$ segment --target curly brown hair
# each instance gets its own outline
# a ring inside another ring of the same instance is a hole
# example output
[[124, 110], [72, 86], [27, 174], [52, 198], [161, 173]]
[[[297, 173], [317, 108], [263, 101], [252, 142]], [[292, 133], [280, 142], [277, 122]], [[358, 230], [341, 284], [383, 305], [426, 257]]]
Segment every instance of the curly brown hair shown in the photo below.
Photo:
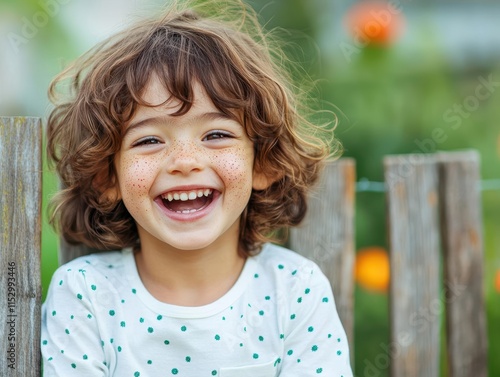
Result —
[[[110, 200], [104, 193], [116, 185], [115, 155], [120, 149], [124, 126], [133, 116], [138, 106], [152, 106], [144, 101], [142, 95], [150, 77], [155, 73], [170, 94], [182, 104], [176, 116], [188, 112], [193, 102], [193, 82], [199, 81], [217, 109], [223, 112], [238, 113], [255, 150], [254, 168], [272, 179], [273, 183], [265, 190], [253, 191], [240, 221], [240, 251], [248, 255], [256, 253], [263, 242], [271, 241], [276, 230], [299, 224], [305, 215], [307, 193], [317, 179], [324, 160], [341, 150], [330, 129], [327, 133], [328, 141], [321, 133], [328, 128], [313, 126], [299, 111], [296, 90], [284, 68], [283, 56], [276, 47], [270, 47], [270, 35], [265, 35], [254, 13], [240, 2], [221, 11], [221, 1], [215, 2], [218, 16], [210, 16], [210, 2], [195, 7], [177, 4], [159, 18], [143, 20], [98, 44], [55, 78], [49, 87], [49, 96], [55, 107], [50, 113], [47, 126], [49, 159], [54, 162], [64, 187], [51, 201], [51, 222], [69, 243], [86, 245], [101, 250], [118, 249], [137, 245], [139, 241], [135, 222], [121, 200]], [[70, 93], [61, 96], [56, 92], [69, 80]]]

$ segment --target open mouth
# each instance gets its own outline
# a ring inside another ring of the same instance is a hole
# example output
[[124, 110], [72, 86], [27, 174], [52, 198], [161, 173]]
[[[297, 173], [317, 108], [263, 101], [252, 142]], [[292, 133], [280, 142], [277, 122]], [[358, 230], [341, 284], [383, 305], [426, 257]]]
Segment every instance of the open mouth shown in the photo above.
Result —
[[214, 195], [214, 190], [207, 188], [203, 189], [199, 189], [186, 191], [172, 191], [161, 195], [162, 202], [165, 208], [173, 212], [186, 214], [200, 211], [207, 207], [213, 201]]

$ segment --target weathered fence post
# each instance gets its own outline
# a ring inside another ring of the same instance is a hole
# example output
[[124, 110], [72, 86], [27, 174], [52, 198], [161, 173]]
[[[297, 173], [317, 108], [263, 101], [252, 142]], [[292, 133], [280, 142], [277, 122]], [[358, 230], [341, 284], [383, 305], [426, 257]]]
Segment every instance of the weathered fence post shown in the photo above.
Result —
[[101, 251], [100, 250], [87, 246], [83, 244], [73, 245], [66, 242], [61, 236], [60, 240], [58, 260], [59, 258], [59, 264], [61, 265], [66, 263], [81, 256], [88, 255], [94, 253]]
[[328, 163], [320, 181], [309, 202], [308, 212], [302, 225], [298, 228], [290, 230], [289, 246], [294, 250], [316, 262], [331, 282], [335, 297], [337, 309], [351, 346], [351, 360], [354, 353], [352, 349], [354, 326], [354, 306], [353, 302], [354, 288], [353, 266], [354, 262], [354, 215], [355, 191], [355, 160], [348, 158], [343, 158], [337, 161]]
[[480, 158], [478, 153], [474, 151], [443, 153], [437, 155], [439, 165], [442, 240], [444, 252], [444, 271], [447, 332], [447, 346], [450, 377], [486, 377], [488, 373], [487, 368], [487, 343], [486, 320], [483, 285], [483, 238], [482, 215], [480, 195]]
[[40, 272], [41, 220], [42, 158], [41, 151], [42, 139], [40, 118], [14, 118], [0, 117], [0, 211], [2, 216], [0, 246], [0, 317], [2, 322], [0, 326], [0, 375], [5, 377], [16, 376], [23, 377], [40, 376], [40, 333], [41, 277]]
[[440, 322], [443, 309], [440, 297], [440, 256], [438, 210], [438, 182], [437, 167], [432, 156], [409, 154], [411, 155], [389, 156], [384, 159], [387, 201], [388, 231], [391, 267], [390, 298], [390, 342], [391, 377], [438, 377], [440, 356]]

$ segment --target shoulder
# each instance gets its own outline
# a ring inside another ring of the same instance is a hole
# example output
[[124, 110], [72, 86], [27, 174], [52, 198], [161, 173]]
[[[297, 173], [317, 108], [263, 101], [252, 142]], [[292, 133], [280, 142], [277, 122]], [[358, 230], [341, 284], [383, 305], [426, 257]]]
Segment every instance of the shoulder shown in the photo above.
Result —
[[65, 279], [74, 282], [83, 279], [84, 281], [87, 275], [91, 275], [95, 277], [101, 277], [107, 279], [108, 275], [121, 274], [126, 263], [127, 255], [131, 252], [128, 250], [124, 250], [120, 251], [101, 252], [79, 257], [62, 265], [56, 269], [53, 275], [51, 285], [55, 284], [64, 285]]
[[287, 248], [273, 244], [267, 242], [263, 247], [261, 252], [254, 257], [259, 270], [265, 275], [269, 276], [276, 280], [295, 285], [299, 283], [304, 284], [316, 284], [329, 285], [328, 280], [316, 263], [309, 259]]

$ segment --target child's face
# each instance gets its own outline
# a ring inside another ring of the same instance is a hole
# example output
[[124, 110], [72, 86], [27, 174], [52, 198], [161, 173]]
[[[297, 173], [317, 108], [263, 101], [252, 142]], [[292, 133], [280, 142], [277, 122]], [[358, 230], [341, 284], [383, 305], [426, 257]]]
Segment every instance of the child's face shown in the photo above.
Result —
[[[117, 193], [136, 222], [143, 250], [150, 247], [190, 250], [203, 249], [218, 242], [225, 245], [237, 245], [239, 230], [239, 219], [248, 202], [252, 188], [263, 189], [268, 185], [263, 175], [253, 173], [254, 148], [243, 127], [239, 122], [224, 115], [215, 107], [200, 85], [194, 85], [194, 103], [190, 111], [181, 116], [171, 116], [179, 107], [179, 103], [174, 101], [158, 107], [140, 107], [127, 125], [120, 152], [114, 157], [118, 180]], [[149, 103], [158, 104], [167, 100], [168, 92], [155, 80], [150, 81], [143, 98]]]

